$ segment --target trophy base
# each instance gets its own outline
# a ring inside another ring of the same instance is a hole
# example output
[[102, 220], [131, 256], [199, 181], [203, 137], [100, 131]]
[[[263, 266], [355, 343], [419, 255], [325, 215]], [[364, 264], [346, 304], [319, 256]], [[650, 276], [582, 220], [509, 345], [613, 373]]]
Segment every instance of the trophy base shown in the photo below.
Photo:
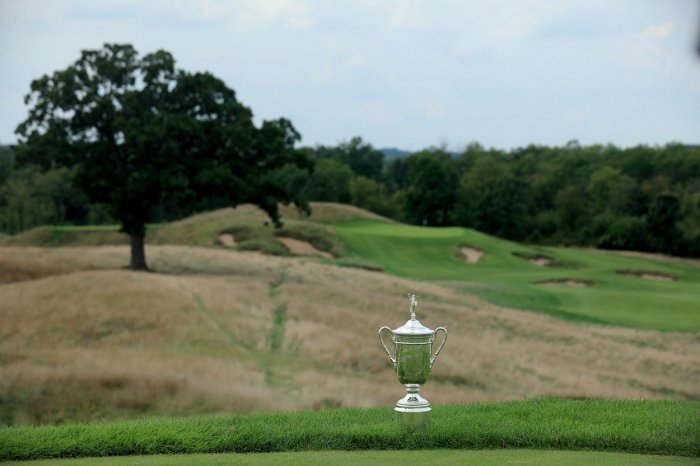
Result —
[[399, 432], [409, 434], [416, 433], [427, 434], [430, 430], [430, 421], [431, 411], [413, 412], [407, 412], [395, 411], [396, 425]]
[[401, 399], [397, 401], [394, 410], [398, 412], [409, 413], [422, 413], [431, 411], [430, 403], [419, 395], [420, 385], [418, 384], [405, 384], [407, 395]]

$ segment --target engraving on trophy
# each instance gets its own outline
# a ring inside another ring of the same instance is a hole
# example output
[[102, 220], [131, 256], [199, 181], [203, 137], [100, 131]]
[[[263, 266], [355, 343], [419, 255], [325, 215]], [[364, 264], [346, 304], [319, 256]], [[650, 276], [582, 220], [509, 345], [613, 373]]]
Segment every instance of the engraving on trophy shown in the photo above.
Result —
[[[415, 294], [409, 293], [411, 317], [404, 325], [395, 329], [383, 325], [379, 330], [379, 339], [381, 345], [395, 368], [399, 382], [405, 386], [407, 395], [397, 402], [394, 409], [398, 412], [418, 413], [431, 411], [430, 403], [418, 394], [420, 387], [426, 383], [429, 377], [432, 367], [447, 339], [447, 331], [445, 327], [439, 327], [433, 330], [422, 325], [416, 318], [417, 298]], [[391, 333], [391, 339], [394, 344], [393, 357], [383, 340], [382, 333], [387, 331]], [[433, 356], [432, 349], [438, 331], [443, 331], [443, 339]]]

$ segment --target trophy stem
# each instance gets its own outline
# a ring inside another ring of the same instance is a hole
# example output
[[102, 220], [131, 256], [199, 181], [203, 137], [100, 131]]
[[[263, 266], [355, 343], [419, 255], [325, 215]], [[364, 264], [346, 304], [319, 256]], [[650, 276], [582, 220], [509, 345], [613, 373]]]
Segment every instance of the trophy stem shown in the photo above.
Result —
[[420, 388], [420, 384], [405, 384], [405, 388], [407, 392], [407, 395], [401, 399], [397, 401], [394, 410], [398, 412], [414, 413], [418, 413], [431, 411], [430, 403], [419, 395]]

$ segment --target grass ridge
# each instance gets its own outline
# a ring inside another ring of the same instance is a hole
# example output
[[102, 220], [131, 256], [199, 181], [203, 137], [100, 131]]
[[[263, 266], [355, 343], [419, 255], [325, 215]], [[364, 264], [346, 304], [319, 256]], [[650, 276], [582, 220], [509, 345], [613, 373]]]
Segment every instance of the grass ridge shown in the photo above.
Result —
[[180, 453], [308, 451], [312, 450], [465, 449], [517, 448], [610, 451], [699, 457], [700, 453], [700, 403], [683, 401], [585, 400], [543, 398], [506, 403], [437, 406], [431, 414], [430, 433], [407, 434], [398, 429], [392, 408], [322, 410], [280, 414], [261, 414], [240, 416], [185, 418], [147, 418], [131, 421], [28, 427], [9, 427], [0, 429], [0, 460], [23, 460], [45, 458]]

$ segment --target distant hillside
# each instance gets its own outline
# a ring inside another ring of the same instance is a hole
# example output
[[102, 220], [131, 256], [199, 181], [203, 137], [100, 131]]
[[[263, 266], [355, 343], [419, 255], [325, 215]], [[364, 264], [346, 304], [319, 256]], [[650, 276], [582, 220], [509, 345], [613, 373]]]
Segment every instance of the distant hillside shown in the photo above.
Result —
[[381, 148], [383, 149], [379, 149], [384, 155], [387, 158], [398, 158], [410, 156], [412, 152], [399, 149], [395, 148]]

